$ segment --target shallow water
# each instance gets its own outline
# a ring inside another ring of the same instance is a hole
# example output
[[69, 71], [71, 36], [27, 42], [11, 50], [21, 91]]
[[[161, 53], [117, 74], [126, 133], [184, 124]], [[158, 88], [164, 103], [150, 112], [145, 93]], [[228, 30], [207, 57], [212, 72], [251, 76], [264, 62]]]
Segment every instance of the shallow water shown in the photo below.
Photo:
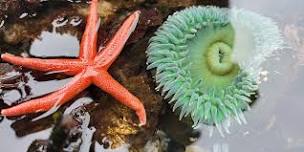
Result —
[[[10, 105], [21, 100], [26, 100], [44, 95], [52, 92], [63, 86], [65, 84], [70, 80], [69, 78], [65, 79], [52, 79], [42, 78], [30, 72], [24, 71], [24, 77], [26, 77], [26, 82], [23, 83], [23, 85], [19, 86], [15, 89], [11, 90], [7, 90], [1, 95], [4, 102], [8, 105]], [[77, 54], [78, 48], [78, 41], [75, 37], [67, 35], [61, 35], [58, 33], [51, 33], [45, 32], [39, 37], [41, 38], [34, 41], [30, 50], [29, 54], [40, 57], [51, 56], [76, 56], [75, 51]], [[26, 151], [33, 141], [39, 139], [48, 139], [51, 133], [52, 126], [42, 130], [22, 136], [16, 136], [16, 131], [10, 126], [16, 121], [5, 118], [0, 124], [0, 128], [1, 136], [0, 141], [2, 149], [3, 150], [15, 152], [20, 151]], [[69, 52], [59, 51], [62, 50], [69, 50]], [[20, 90], [26, 90], [26, 87], [28, 91], [17, 91]], [[62, 45], [58, 45], [58, 39], [61, 44]], [[51, 52], [51, 49], [58, 51]], [[18, 132], [23, 132], [23, 130], [18, 130]], [[45, 51], [38, 51], [39, 49]], [[28, 123], [23, 124], [27, 125]], [[14, 142], [14, 144], [11, 143]]]
[[1, 123], [0, 128], [1, 132], [1, 136], [0, 140], [2, 147], [1, 149], [7, 151], [17, 152], [18, 151], [26, 151], [26, 150], [33, 141], [37, 139], [37, 137], [41, 139], [48, 139], [49, 136], [51, 131], [51, 128], [41, 131], [40, 131], [24, 137], [16, 137], [15, 133], [10, 126], [13, 122], [6, 119], [4, 119]]
[[[304, 96], [303, 92], [304, 74], [303, 50], [304, 46], [304, 22], [303, 18], [304, 14], [303, 10], [304, 2], [300, 0], [273, 0], [269, 1], [259, 0], [252, 1], [238, 0], [230, 0], [230, 7], [239, 7], [251, 10], [272, 18], [279, 23], [280, 28], [290, 47], [279, 51], [263, 65], [263, 69], [264, 73], [259, 91], [260, 96], [254, 105], [245, 114], [248, 123], [244, 125], [240, 125], [235, 121], [231, 122], [230, 133], [222, 137], [215, 128], [211, 137], [211, 126], [203, 126], [199, 129], [200, 137], [192, 144], [183, 144], [179, 138], [179, 136], [183, 139], [189, 137], [187, 134], [177, 133], [182, 135], [173, 136], [173, 140], [177, 140], [178, 145], [182, 145], [181, 149], [186, 148], [187, 151], [204, 152], [298, 152], [304, 151], [304, 122], [300, 120], [304, 117], [303, 102]], [[34, 71], [20, 70], [16, 74], [22, 73], [25, 78], [16, 88], [4, 90], [1, 94], [3, 102], [8, 105], [40, 96], [51, 92], [67, 83], [70, 79], [60, 75], [50, 76]], [[57, 33], [54, 29], [50, 31], [44, 31], [38, 38], [34, 40], [28, 51], [24, 54], [39, 57], [56, 57], [60, 56], [69, 57], [77, 57], [79, 46], [79, 37], [72, 34], [67, 34]], [[18, 127], [12, 127], [13, 123], [18, 122], [24, 118], [22, 117], [16, 120], [12, 120], [5, 118], [0, 122], [0, 151], [22, 152], [27, 150], [30, 144], [37, 139], [48, 139], [54, 126], [51, 121], [42, 128], [35, 129], [31, 133], [30, 129], [18, 130]], [[106, 150], [102, 145], [95, 141], [91, 149], [98, 151], [127, 151], [128, 145], [124, 145], [117, 149], [113, 150]], [[80, 20], [60, 21], [64, 24], [53, 24], [55, 28], [71, 24], [76, 27], [81, 25]], [[166, 124], [166, 121], [161, 121], [163, 126], [173, 130], [177, 128], [178, 124]], [[66, 111], [71, 111], [72, 104]], [[29, 122], [20, 125], [29, 125]], [[178, 131], [186, 132], [186, 129]]]

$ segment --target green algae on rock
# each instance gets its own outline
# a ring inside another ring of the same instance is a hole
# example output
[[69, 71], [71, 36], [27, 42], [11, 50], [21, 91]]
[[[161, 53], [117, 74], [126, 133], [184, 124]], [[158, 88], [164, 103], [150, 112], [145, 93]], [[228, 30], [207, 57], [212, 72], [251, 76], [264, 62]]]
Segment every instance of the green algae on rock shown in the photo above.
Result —
[[180, 119], [190, 114], [195, 126], [199, 123], [214, 124], [221, 130], [223, 122], [233, 116], [239, 123], [246, 122], [243, 113], [244, 110], [248, 109], [251, 102], [250, 96], [254, 95], [258, 90], [258, 86], [257, 82], [261, 67], [261, 63], [275, 51], [283, 46], [283, 41], [277, 25], [270, 19], [253, 12], [241, 9], [232, 9], [213, 7], [214, 6], [200, 7], [201, 6], [188, 8], [169, 16], [166, 22], [161, 26], [150, 40], [150, 44], [146, 52], [148, 57], [147, 62], [148, 66], [147, 69], [156, 69], [156, 73], [155, 78], [158, 85], [156, 89], [162, 89], [162, 95], [166, 99], [172, 98], [168, 103], [174, 103], [173, 110], [180, 108]]

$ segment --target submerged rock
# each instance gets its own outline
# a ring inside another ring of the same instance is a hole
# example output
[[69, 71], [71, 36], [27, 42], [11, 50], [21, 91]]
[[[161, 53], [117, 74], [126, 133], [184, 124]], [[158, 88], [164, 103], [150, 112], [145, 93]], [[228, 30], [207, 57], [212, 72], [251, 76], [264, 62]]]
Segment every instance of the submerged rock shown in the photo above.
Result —
[[47, 148], [48, 142], [47, 140], [37, 140], [33, 141], [31, 145], [29, 147], [27, 151], [28, 152], [47, 152]]
[[[114, 148], [126, 146], [131, 151], [147, 151], [151, 146], [160, 151], [167, 148], [166, 142], [171, 138], [177, 138], [174, 142], [183, 147], [192, 142], [187, 140], [191, 131], [187, 130], [180, 137], [175, 137], [172, 131], [166, 135], [155, 135], [155, 132], [161, 132], [158, 128], [160, 116], [163, 111], [163, 98], [153, 89], [155, 88], [151, 73], [146, 71], [146, 55], [145, 53], [149, 39], [153, 34], [157, 27], [162, 24], [167, 15], [180, 8], [196, 4], [209, 3], [215, 3], [224, 6], [228, 4], [210, 0], [205, 1], [193, 0], [188, 0], [184, 2], [173, 0], [140, 0], [130, 1], [108, 0], [100, 2], [100, 14], [102, 22], [99, 32], [99, 42], [101, 46], [107, 42], [115, 32], [128, 13], [138, 9], [142, 12], [138, 26], [128, 41], [126, 46], [117, 60], [110, 69], [110, 74], [143, 102], [147, 113], [147, 125], [143, 127], [139, 127], [137, 118], [134, 112], [118, 102], [109, 95], [92, 86], [84, 92], [89, 96], [92, 97], [94, 102], [85, 106], [85, 115], [89, 114], [91, 118], [83, 117], [86, 120], [90, 119], [90, 124], [86, 123], [83, 128], [83, 122], [77, 120], [72, 114], [64, 116], [62, 120], [58, 121], [51, 117], [47, 117], [38, 121], [30, 122], [31, 116], [16, 121], [12, 126], [18, 136], [24, 136], [40, 130], [54, 126], [53, 132], [49, 140], [38, 140], [34, 141], [27, 152], [43, 150], [47, 150], [60, 151], [64, 150], [69, 151], [78, 151], [82, 148], [86, 149], [91, 142], [92, 126], [96, 129], [92, 142], [103, 146], [103, 149]], [[38, 39], [43, 31], [56, 32], [61, 34], [68, 33], [80, 39], [85, 26], [85, 18], [87, 6], [84, 0], [79, 3], [67, 2], [67, 0], [58, 1], [38, 2], [38, 0], [31, 0], [23, 5], [19, 5], [25, 2], [5, 0], [0, 2], [0, 14], [11, 14], [12, 19], [0, 27], [0, 47], [1, 53], [6, 52], [17, 54], [21, 54], [30, 55], [29, 50], [33, 41]], [[34, 74], [37, 81], [47, 81], [62, 78], [62, 76], [54, 75], [48, 75], [35, 71], [29, 71]], [[25, 19], [17, 17], [15, 12], [21, 12], [26, 9], [30, 9], [31, 12], [40, 12], [35, 15]], [[12, 66], [6, 65], [0, 67], [0, 77], [2, 74], [2, 68], [9, 68], [3, 73], [7, 73]], [[0, 109], [4, 106], [3, 101], [0, 101]], [[60, 109], [61, 111], [71, 104], [67, 104]], [[164, 132], [171, 129], [163, 127]], [[173, 129], [176, 121], [172, 121]], [[185, 131], [181, 129], [177, 131], [183, 132]], [[166, 124], [166, 120], [161, 122]], [[87, 147], [82, 147], [83, 143]], [[61, 5], [62, 1], [66, 4]], [[90, 132], [83, 132], [86, 130]]]
[[4, 104], [8, 104], [7, 102], [3, 102], [3, 98], [5, 98], [5, 93], [9, 90], [13, 90], [22, 96], [24, 93], [24, 82], [26, 78], [24, 76], [21, 72], [18, 71], [21, 70], [17, 67], [6, 63], [0, 63], [0, 103], [0, 108], [7, 106]]
[[22, 79], [21, 73], [18, 72], [17, 68], [9, 64], [5, 63], [0, 63], [0, 89], [5, 89], [14, 88], [18, 86], [18, 81], [19, 83], [21, 78]]
[[[162, 106], [162, 98], [153, 90], [154, 86], [152, 79], [145, 69], [145, 49], [147, 45], [148, 38], [143, 38], [146, 34], [151, 35], [150, 28], [161, 24], [162, 20], [162, 16], [158, 13], [157, 9], [148, 9], [143, 11], [138, 28], [134, 33], [128, 44], [110, 70], [113, 76], [144, 102], [148, 117], [148, 122], [147, 126], [143, 127], [138, 126], [137, 118], [132, 110], [122, 105], [106, 94], [93, 87], [89, 88], [90, 94], [92, 94], [94, 102], [85, 108], [89, 111], [91, 116], [91, 126], [96, 127], [96, 132], [93, 138], [107, 148], [113, 148], [121, 146], [123, 144], [129, 144], [131, 149], [135, 150], [143, 148], [147, 141], [151, 138], [157, 127], [159, 114]], [[72, 34], [80, 39], [84, 25], [84, 21], [77, 26], [73, 26], [69, 24], [63, 24], [66, 20], [71, 21], [69, 17], [74, 16], [79, 16], [81, 20], [86, 17], [80, 16], [76, 7], [67, 11], [62, 8], [52, 11], [46, 10], [46, 13], [40, 14], [35, 18], [30, 19], [25, 22], [17, 22], [8, 24], [1, 28], [0, 33], [4, 35], [3, 42], [0, 47], [5, 52], [30, 54], [28, 51], [33, 41], [45, 30], [55, 31], [61, 33], [74, 33]], [[72, 151], [78, 151], [83, 143], [83, 141], [79, 142], [83, 133], [80, 123], [76, 121], [69, 116], [65, 116], [60, 123], [55, 123], [55, 127], [47, 145], [48, 150], [58, 151], [69, 148]], [[12, 126], [18, 136], [24, 136], [50, 127], [55, 121], [51, 116], [40, 120], [31, 122], [32, 116], [15, 121]], [[101, 45], [105, 43], [118, 28], [125, 14], [120, 19], [115, 22], [105, 23], [102, 25], [99, 35]], [[33, 73], [38, 81], [45, 81], [58, 78], [58, 75], [44, 75], [39, 72], [35, 71]], [[11, 52], [16, 49], [19, 52]], [[54, 21], [59, 21], [54, 25]], [[91, 142], [91, 139], [85, 140]], [[35, 147], [36, 143], [33, 143], [35, 149]], [[37, 114], [32, 115], [37, 117]]]
[[[57, 124], [53, 130], [48, 142], [47, 149], [49, 151], [55, 151], [72, 152], [76, 152], [80, 151], [84, 147], [90, 147], [90, 145], [86, 145], [88, 140], [90, 144], [91, 139], [92, 138], [85, 138], [85, 137], [88, 133], [89, 128], [88, 127], [90, 120], [90, 116], [84, 107], [79, 107], [75, 109], [71, 111], [71, 113], [62, 117], [61, 121]], [[86, 150], [82, 150], [84, 151], [88, 151], [88, 149]]]
[[40, 4], [40, 0], [26, 0], [28, 1], [22, 0], [1, 0], [0, 3], [0, 7], [1, 13], [0, 11], [0, 16], [5, 16], [5, 18], [11, 17], [12, 18], [20, 17], [17, 15], [21, 15], [23, 13], [28, 11], [29, 12], [38, 8], [39, 8]]
[[32, 143], [27, 152], [47, 152], [45, 151], [52, 152], [84, 152], [89, 151], [90, 145], [91, 147], [91, 142], [92, 136], [94, 132], [94, 128], [90, 128], [88, 127], [90, 120], [90, 115], [83, 106], [81, 106], [75, 109], [74, 109], [68, 114], [63, 115], [59, 112], [53, 114], [53, 119], [55, 119], [55, 125], [50, 136], [48, 140], [36, 140]]
[[134, 112], [128, 108], [114, 100], [113, 98], [101, 92], [95, 88], [93, 93], [99, 104], [94, 109], [92, 112], [92, 125], [96, 127], [96, 132], [95, 137], [98, 142], [106, 147], [116, 148], [126, 143], [131, 145], [131, 149], [135, 151], [144, 147], [145, 143], [152, 138], [157, 126], [160, 112], [163, 104], [162, 99], [155, 91], [153, 88], [153, 82], [145, 70], [145, 56], [144, 49], [147, 44], [147, 39], [143, 39], [131, 47], [127, 47], [110, 70], [111, 74], [131, 92], [143, 102], [147, 113], [147, 125], [143, 127], [138, 127], [138, 121]]

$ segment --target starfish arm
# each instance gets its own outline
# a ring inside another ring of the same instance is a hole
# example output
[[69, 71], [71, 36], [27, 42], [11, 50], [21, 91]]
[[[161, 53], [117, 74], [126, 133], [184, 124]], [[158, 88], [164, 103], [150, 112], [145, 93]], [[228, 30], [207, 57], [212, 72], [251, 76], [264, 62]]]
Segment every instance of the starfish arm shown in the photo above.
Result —
[[100, 88], [111, 95], [117, 100], [128, 107], [135, 111], [139, 119], [140, 123], [140, 125], [145, 125], [146, 123], [146, 113], [143, 105], [138, 98], [133, 95], [125, 88], [118, 82], [112, 78], [112, 77], [109, 73], [105, 71], [98, 72], [98, 76], [93, 77], [93, 83]]
[[28, 68], [41, 71], [56, 71], [65, 73], [69, 75], [73, 75], [80, 72], [81, 69], [83, 68], [80, 60], [78, 59], [45, 59], [31, 58], [27, 58], [15, 56], [11, 54], [6, 53], [1, 55], [2, 60], [16, 65], [20, 65], [25, 67]]
[[94, 62], [99, 65], [106, 68], [106, 69], [110, 67], [111, 65], [115, 60], [118, 56], [122, 50], [127, 40], [131, 34], [135, 29], [137, 25], [139, 19], [140, 11], [136, 11], [126, 19], [122, 25], [114, 36], [104, 49], [96, 57]]
[[97, 36], [100, 22], [98, 21], [99, 17], [98, 18], [97, 8], [98, 0], [92, 0], [90, 6], [89, 10], [89, 14], [87, 18], [87, 22], [85, 30], [83, 34], [80, 46], [80, 50], [79, 57], [83, 60], [87, 61], [88, 62], [93, 61], [93, 60], [96, 55], [97, 49], [96, 51], [97, 45]]
[[15, 106], [5, 109], [1, 110], [1, 115], [8, 116], [17, 116], [26, 114], [31, 113], [46, 111], [56, 106], [62, 105], [71, 99], [91, 84], [91, 80], [83, 76], [82, 72], [81, 74], [76, 75], [69, 83], [64, 86], [59, 90], [41, 98], [31, 100]]

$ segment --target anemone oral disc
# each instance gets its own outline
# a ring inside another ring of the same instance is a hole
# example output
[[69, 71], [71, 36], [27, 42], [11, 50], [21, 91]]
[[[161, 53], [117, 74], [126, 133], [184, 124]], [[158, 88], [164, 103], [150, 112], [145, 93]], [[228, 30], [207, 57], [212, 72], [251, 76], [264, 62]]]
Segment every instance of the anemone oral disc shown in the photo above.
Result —
[[196, 125], [199, 122], [210, 124], [222, 125], [225, 120], [235, 117], [238, 120], [246, 122], [242, 112], [248, 108], [251, 101], [250, 96], [254, 94], [258, 90], [257, 81], [257, 77], [261, 65], [265, 59], [273, 54], [273, 52], [283, 46], [283, 42], [278, 27], [271, 19], [250, 11], [235, 8], [231, 9], [214, 7], [211, 6], [205, 7], [198, 6], [185, 9], [175, 13], [167, 19], [151, 39], [149, 46], [146, 52], [148, 57], [147, 63], [149, 69], [156, 68], [156, 77], [158, 85], [158, 89], [162, 88], [162, 94], [166, 99], [171, 98], [170, 103], [174, 104], [173, 109], [181, 108], [181, 117], [189, 114]]

